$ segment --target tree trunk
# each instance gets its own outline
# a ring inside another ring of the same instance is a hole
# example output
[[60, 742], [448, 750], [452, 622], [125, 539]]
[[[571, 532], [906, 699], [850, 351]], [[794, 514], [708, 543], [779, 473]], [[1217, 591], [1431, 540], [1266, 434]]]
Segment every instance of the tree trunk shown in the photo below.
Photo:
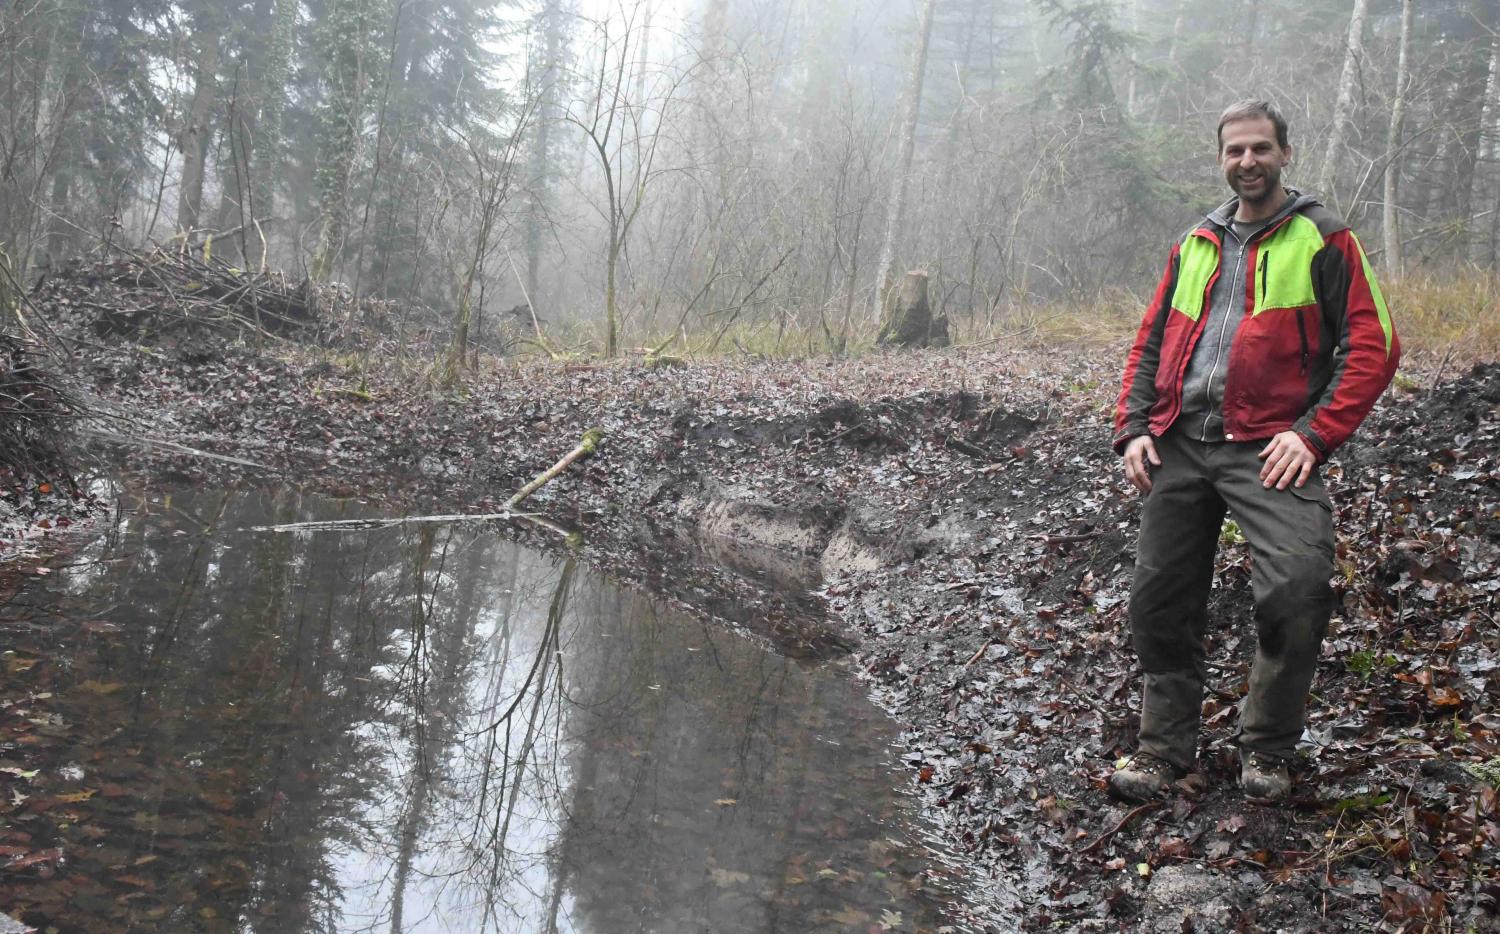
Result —
[[523, 240], [526, 256], [526, 289], [534, 307], [541, 302], [539, 284], [544, 219], [550, 206], [552, 181], [556, 174], [551, 163], [551, 129], [558, 117], [559, 82], [563, 40], [562, 13], [559, 0], [548, 0], [541, 13], [543, 20], [543, 57], [538, 85], [530, 161], [531, 192], [529, 208], [524, 221]]
[[202, 204], [206, 158], [212, 134], [210, 120], [216, 100], [217, 68], [221, 31], [217, 25], [205, 25], [197, 31], [197, 51], [194, 72], [194, 88], [184, 126], [178, 134], [177, 145], [183, 156], [182, 180], [179, 190], [177, 228], [180, 233], [186, 233], [198, 226]]
[[614, 225], [612, 225], [610, 236], [610, 244], [607, 257], [606, 280], [606, 343], [605, 354], [607, 358], [612, 358], [616, 355], [618, 322], [617, 307], [617, 285], [616, 280], [619, 254], [621, 245]]
[[[251, 185], [253, 209], [256, 220], [273, 216], [276, 181], [280, 172], [283, 120], [288, 101], [288, 90], [291, 74], [291, 58], [300, 0], [275, 0], [271, 35], [262, 76], [262, 95], [252, 163], [253, 180]], [[263, 228], [260, 235], [270, 236]]]
[[887, 214], [886, 232], [876, 271], [874, 294], [872, 298], [872, 316], [879, 316], [890, 270], [894, 260], [896, 238], [904, 223], [922, 94], [932, 27], [937, 0], [925, 0], [918, 27], [917, 42], [909, 75], [902, 129], [901, 150]]
[[[1499, 36], [1496, 27], [1500, 25], [1500, 0], [1477, 0], [1473, 5], [1473, 15], [1480, 37], [1474, 40], [1475, 48], [1469, 53], [1467, 67], [1463, 70], [1458, 97], [1451, 117], [1458, 123], [1459, 141], [1453, 150], [1455, 158], [1452, 173], [1454, 200], [1454, 220], [1466, 226], [1468, 243], [1474, 246], [1477, 238], [1473, 229], [1480, 219], [1475, 199], [1487, 114], [1493, 104], [1485, 98], [1486, 91], [1493, 87], [1492, 66]], [[1456, 251], [1460, 257], [1468, 258], [1469, 249], [1461, 248]]]
[[1318, 179], [1319, 193], [1331, 200], [1336, 169], [1347, 144], [1355, 86], [1362, 51], [1364, 26], [1369, 0], [1355, 0], [1350, 20], [1343, 69], [1339, 82], [1328, 146]]
[[1491, 59], [1488, 88], [1485, 97], [1484, 120], [1487, 144], [1484, 149], [1484, 161], [1489, 166], [1490, 182], [1491, 217], [1489, 242], [1485, 247], [1474, 237], [1475, 250], [1474, 258], [1477, 263], [1494, 268], [1500, 258], [1500, 35], [1496, 35], [1492, 42]]
[[309, 274], [314, 281], [328, 281], [343, 245], [348, 223], [349, 188], [356, 156], [369, 76], [372, 72], [370, 37], [375, 0], [334, 0], [326, 22], [328, 100], [321, 118], [322, 128], [318, 155], [317, 184], [322, 222]]
[[1390, 126], [1387, 138], [1383, 194], [1382, 229], [1384, 240], [1384, 266], [1398, 277], [1402, 273], [1403, 261], [1397, 200], [1401, 160], [1399, 156], [1409, 81], [1409, 58], [1414, 6], [1414, 0], [1402, 0], [1402, 9], [1395, 93]]
[[926, 272], [913, 271], [907, 273], [901, 284], [899, 292], [890, 303], [890, 310], [882, 325], [877, 341], [880, 346], [898, 346], [906, 348], [941, 347], [949, 343], [948, 323], [946, 317], [933, 317], [928, 296], [928, 276]]

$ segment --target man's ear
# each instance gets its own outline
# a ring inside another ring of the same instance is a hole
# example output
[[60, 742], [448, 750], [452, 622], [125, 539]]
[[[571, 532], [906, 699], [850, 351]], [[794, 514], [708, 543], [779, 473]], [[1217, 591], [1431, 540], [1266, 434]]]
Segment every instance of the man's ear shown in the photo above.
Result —
[[1292, 160], [1292, 156], [1293, 152], [1292, 147], [1290, 144], [1283, 148], [1281, 164], [1283, 168], [1289, 165]]

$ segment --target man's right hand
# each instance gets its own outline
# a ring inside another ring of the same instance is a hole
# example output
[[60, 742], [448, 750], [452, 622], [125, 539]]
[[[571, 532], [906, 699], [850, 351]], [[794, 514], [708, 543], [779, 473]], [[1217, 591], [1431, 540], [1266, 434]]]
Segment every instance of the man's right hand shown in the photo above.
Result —
[[1143, 493], [1149, 492], [1152, 487], [1150, 475], [1151, 467], [1158, 467], [1162, 463], [1151, 435], [1147, 434], [1135, 437], [1128, 442], [1124, 454], [1126, 477], [1135, 487]]

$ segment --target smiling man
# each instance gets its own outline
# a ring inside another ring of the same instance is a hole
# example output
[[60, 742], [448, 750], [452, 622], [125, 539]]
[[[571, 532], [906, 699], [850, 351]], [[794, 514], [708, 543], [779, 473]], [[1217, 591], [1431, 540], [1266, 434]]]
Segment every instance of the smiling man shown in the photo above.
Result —
[[1291, 793], [1288, 761], [1303, 730], [1307, 698], [1332, 606], [1334, 537], [1331, 504], [1317, 468], [1361, 423], [1396, 371], [1400, 348], [1364, 252], [1347, 225], [1313, 197], [1281, 184], [1292, 155], [1285, 118], [1266, 101], [1246, 100], [1225, 109], [1218, 122], [1218, 163], [1235, 195], [1173, 246], [1166, 269], [1131, 349], [1116, 412], [1114, 446], [1124, 459], [1126, 479], [1145, 495], [1130, 608], [1133, 641], [1144, 673], [1138, 752], [1109, 779], [1114, 792], [1132, 801], [1152, 797], [1195, 766], [1205, 668], [1204, 636], [1215, 552], [1226, 510], [1237, 522], [1252, 550], [1257, 648], [1240, 717], [1241, 781], [1248, 798], [1281, 802]]

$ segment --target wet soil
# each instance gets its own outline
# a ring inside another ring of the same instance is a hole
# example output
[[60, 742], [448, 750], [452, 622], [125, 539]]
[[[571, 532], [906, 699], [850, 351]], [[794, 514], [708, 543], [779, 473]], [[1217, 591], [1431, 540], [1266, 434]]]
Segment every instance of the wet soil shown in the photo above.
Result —
[[[484, 367], [456, 394], [435, 389], [417, 372], [288, 352], [277, 356], [187, 344], [88, 351], [76, 359], [127, 431], [261, 464], [252, 468], [132, 443], [111, 454], [137, 475], [203, 485], [237, 481], [366, 495], [436, 512], [487, 512], [571, 447], [589, 426], [606, 431], [605, 447], [536, 496], [534, 509], [584, 534], [581, 556], [660, 595], [747, 631], [790, 656], [843, 655], [905, 730], [907, 777], [944, 844], [974, 878], [992, 877], [997, 898], [1020, 889], [1027, 927], [1339, 930], [1493, 924], [1500, 867], [1500, 721], [1491, 702], [1500, 686], [1500, 416], [1500, 366], [1483, 366], [1432, 389], [1392, 389], [1357, 438], [1324, 469], [1337, 504], [1341, 603], [1324, 654], [1295, 802], [1278, 810], [1246, 804], [1235, 788], [1229, 739], [1253, 640], [1248, 551], [1227, 532], [1217, 563], [1211, 670], [1200, 771], [1157, 807], [1133, 808], [1109, 799], [1103, 778], [1133, 740], [1137, 679], [1124, 625], [1137, 507], [1107, 446], [1117, 352], [1073, 362], [1030, 348], [922, 353], [852, 362], [710, 363], [651, 369], [634, 362]], [[566, 548], [558, 535], [521, 523], [513, 534], [547, 549]], [[980, 885], [972, 917], [986, 916]]]

